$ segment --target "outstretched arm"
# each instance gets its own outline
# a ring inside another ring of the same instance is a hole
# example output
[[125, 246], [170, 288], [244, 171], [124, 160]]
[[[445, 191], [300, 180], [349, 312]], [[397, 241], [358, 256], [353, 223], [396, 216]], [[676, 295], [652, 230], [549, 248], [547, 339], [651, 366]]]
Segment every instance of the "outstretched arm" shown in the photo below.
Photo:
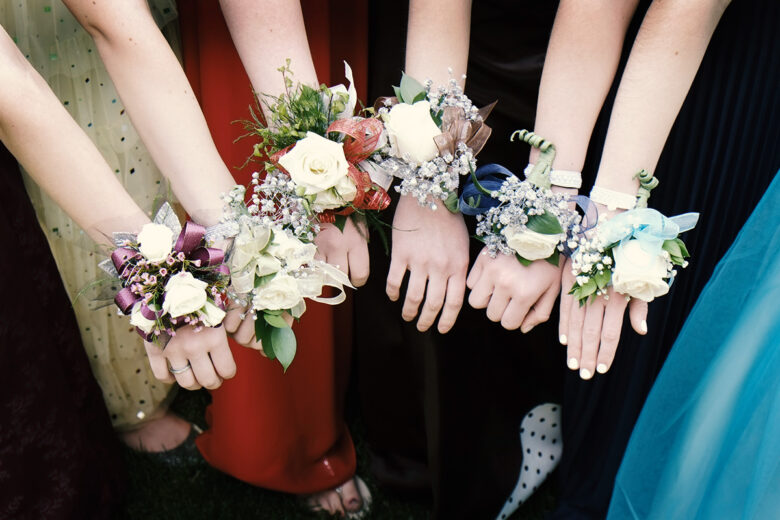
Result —
[[[410, 273], [402, 314], [404, 320], [411, 321], [419, 314], [417, 329], [423, 331], [431, 327], [441, 310], [438, 327], [440, 334], [449, 331], [454, 324], [463, 302], [466, 273], [469, 259], [467, 230], [462, 215], [450, 213], [442, 205], [435, 211], [420, 206], [413, 196], [400, 196], [393, 223], [391, 263], [388, 275], [386, 291], [391, 300], [400, 298], [400, 288], [406, 272]], [[431, 79], [435, 85], [444, 85], [450, 80], [449, 69], [462, 87], [466, 81], [462, 78], [467, 68], [470, 25], [471, 0], [412, 0], [410, 4], [406, 56], [406, 73], [421, 81]]]
[[[611, 116], [607, 138], [595, 186], [633, 195], [637, 194], [638, 182], [633, 176], [641, 169], [652, 171], [655, 167], [670, 131], [695, 76], [714, 30], [728, 4], [727, 0], [710, 0], [699, 2], [688, 2], [680, 0], [656, 0], [648, 10], [632, 49], [617, 95]], [[618, 345], [624, 312], [627, 305], [626, 299], [609, 288], [609, 300], [601, 296], [582, 308], [572, 303], [568, 325], [562, 320], [561, 327], [569, 326], [569, 360], [578, 360], [582, 377], [593, 375], [594, 369], [602, 374], [609, 369]], [[646, 303], [633, 298], [630, 311], [632, 325], [638, 333], [646, 333]]]

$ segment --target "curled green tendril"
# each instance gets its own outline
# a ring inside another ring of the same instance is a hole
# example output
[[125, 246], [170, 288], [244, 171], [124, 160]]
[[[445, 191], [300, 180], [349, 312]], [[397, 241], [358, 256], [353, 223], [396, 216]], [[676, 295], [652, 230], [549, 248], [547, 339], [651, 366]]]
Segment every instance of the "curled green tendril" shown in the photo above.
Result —
[[549, 141], [530, 131], [524, 129], [513, 132], [509, 141], [514, 141], [516, 136], [531, 146], [539, 149], [541, 153], [532, 170], [526, 177], [531, 183], [538, 187], [547, 189], [551, 188], [550, 174], [552, 170], [552, 166], [556, 153], [555, 146]]
[[637, 194], [637, 202], [635, 207], [642, 208], [646, 208], [648, 204], [648, 200], [651, 194], [651, 190], [657, 187], [659, 183], [658, 179], [654, 177], [653, 173], [643, 169], [634, 175], [634, 178], [638, 179], [640, 184]]

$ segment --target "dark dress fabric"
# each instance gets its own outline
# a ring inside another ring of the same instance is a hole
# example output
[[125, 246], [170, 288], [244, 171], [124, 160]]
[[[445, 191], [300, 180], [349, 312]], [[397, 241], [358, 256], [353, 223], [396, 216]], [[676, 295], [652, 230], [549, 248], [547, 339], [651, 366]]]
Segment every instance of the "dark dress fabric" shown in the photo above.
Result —
[[[376, 236], [371, 242], [371, 276], [367, 286], [355, 292], [356, 378], [368, 440], [373, 453], [374, 473], [382, 483], [401, 489], [433, 489], [434, 516], [448, 520], [494, 518], [516, 484], [522, 462], [519, 434], [521, 418], [536, 405], [561, 400], [566, 352], [556, 343], [557, 316], [525, 336], [518, 331], [507, 331], [487, 319], [484, 310], [474, 310], [465, 303], [454, 328], [444, 336], [433, 330], [423, 333], [401, 319], [402, 302], [389, 302], [384, 290], [390, 260]], [[480, 163], [500, 162], [518, 171], [527, 163], [528, 147], [508, 141], [512, 130], [532, 127], [543, 58], [556, 5], [533, 6], [523, 2], [474, 2], [467, 92], [479, 106], [501, 100], [488, 121], [495, 135], [478, 158]], [[369, 101], [392, 92], [391, 85], [397, 85], [403, 68], [407, 12], [388, 2], [371, 3]], [[471, 264], [480, 250], [480, 244], [471, 240]], [[474, 219], [466, 219], [473, 235]], [[385, 217], [392, 220], [392, 206]], [[525, 20], [520, 28], [516, 20]], [[513, 24], [501, 23], [512, 18]]]
[[[649, 333], [644, 338], [633, 333], [626, 321], [616, 359], [609, 373], [587, 382], [570, 373], [566, 378], [563, 412], [564, 453], [559, 470], [559, 507], [553, 519], [605, 518], [615, 477], [637, 417], [657, 374], [699, 294], [780, 167], [780, 41], [776, 37], [777, 22], [780, 18], [780, 4], [772, 0], [748, 0], [734, 3], [724, 13], [655, 171], [661, 185], [653, 192], [649, 205], [668, 215], [697, 210], [702, 214], [698, 225], [684, 237], [692, 256], [690, 266], [679, 274], [668, 295], [650, 304], [648, 320]], [[584, 184], [590, 187], [601, 154], [590, 154]], [[600, 151], [606, 131], [606, 112], [595, 133], [592, 148]]]
[[119, 445], [81, 343], [77, 325], [59, 275], [24, 188], [17, 162], [0, 144], [0, 243], [4, 246], [0, 267], [4, 275], [5, 296], [0, 300], [0, 365], [4, 372], [0, 394], [0, 519], [107, 519], [116, 517], [116, 506], [124, 487], [124, 474]]

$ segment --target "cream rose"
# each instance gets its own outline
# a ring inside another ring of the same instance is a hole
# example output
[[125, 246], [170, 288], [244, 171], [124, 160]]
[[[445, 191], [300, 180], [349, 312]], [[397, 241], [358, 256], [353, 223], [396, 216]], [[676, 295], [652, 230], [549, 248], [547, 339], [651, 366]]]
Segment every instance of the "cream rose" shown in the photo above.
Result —
[[198, 314], [202, 320], [203, 323], [208, 327], [215, 327], [221, 324], [226, 314], [226, 312], [210, 301], [207, 300], [203, 308], [198, 311]]
[[307, 244], [292, 236], [284, 232], [279, 232], [274, 234], [274, 238], [268, 248], [268, 252], [275, 257], [284, 261], [286, 265], [287, 269], [296, 269], [312, 261], [316, 252], [316, 246], [312, 243]]
[[430, 115], [430, 103], [426, 101], [418, 101], [412, 105], [405, 103], [400, 103], [393, 106], [385, 117], [385, 126], [392, 149], [391, 153], [397, 157], [406, 159], [419, 165], [436, 157], [439, 153], [433, 138], [442, 133]]
[[295, 278], [285, 274], [279, 273], [268, 282], [257, 289], [253, 298], [253, 307], [257, 310], [279, 310], [292, 308], [299, 304], [302, 299], [298, 288], [298, 284]]
[[173, 231], [166, 226], [160, 224], [150, 223], [146, 223], [136, 237], [139, 244], [139, 251], [149, 262], [158, 263], [164, 261], [171, 252], [173, 244]]
[[[312, 205], [313, 210], [317, 212], [329, 209], [339, 208], [346, 205], [347, 202], [353, 201], [357, 193], [357, 188], [351, 178], [345, 177], [332, 189], [318, 193]], [[339, 194], [334, 193], [334, 188], [337, 193]]]
[[[141, 312], [141, 307], [143, 303], [139, 301], [134, 306], [130, 318], [130, 324], [137, 327], [145, 333], [148, 334], [155, 328], [156, 324], [154, 320], [147, 319]], [[150, 306], [153, 310], [155, 309]]]
[[327, 139], [309, 131], [306, 137], [296, 143], [294, 147], [279, 160], [280, 165], [287, 171], [294, 182], [303, 189], [303, 195], [313, 195], [335, 187], [341, 179], [348, 175], [348, 163], [344, 154], [343, 145]]
[[515, 226], [503, 228], [502, 233], [506, 238], [508, 246], [514, 250], [521, 256], [530, 261], [549, 258], [554, 252], [556, 248], [563, 236], [560, 234], [543, 234]]
[[190, 314], [202, 308], [206, 304], [207, 298], [206, 289], [208, 284], [193, 277], [192, 273], [186, 272], [181, 272], [171, 277], [165, 287], [165, 298], [162, 306], [164, 311], [174, 318]]
[[645, 251], [637, 240], [631, 240], [622, 246], [614, 248], [615, 266], [612, 276], [612, 285], [616, 292], [649, 302], [656, 297], [667, 294], [669, 286], [665, 279], [667, 275], [666, 259], [660, 254], [654, 257]]

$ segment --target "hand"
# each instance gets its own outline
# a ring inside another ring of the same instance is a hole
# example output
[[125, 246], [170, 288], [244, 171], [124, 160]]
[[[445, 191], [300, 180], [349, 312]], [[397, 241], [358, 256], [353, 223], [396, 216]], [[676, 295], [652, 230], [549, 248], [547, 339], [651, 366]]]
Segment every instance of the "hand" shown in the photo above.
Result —
[[613, 361], [619, 342], [625, 309], [629, 306], [629, 315], [632, 327], [640, 335], [647, 334], [647, 302], [637, 299], [631, 299], [630, 303], [624, 295], [615, 292], [610, 285], [607, 297], [600, 296], [582, 306], [568, 293], [575, 281], [571, 271], [570, 260], [567, 259], [563, 272], [561, 284], [561, 301], [559, 331], [561, 344], [568, 345], [567, 356], [567, 364], [570, 369], [579, 370], [581, 379], [589, 379], [597, 372], [602, 374], [608, 371]]
[[469, 304], [476, 309], [487, 308], [487, 316], [491, 321], [500, 322], [503, 327], [509, 330], [520, 328], [522, 333], [527, 333], [537, 325], [548, 320], [557, 297], [561, 275], [561, 267], [557, 267], [544, 260], [533, 261], [528, 267], [523, 265], [513, 256], [500, 253], [492, 259], [484, 247], [471, 270], [466, 283], [470, 290]]
[[416, 326], [419, 331], [424, 331], [432, 326], [441, 309], [441, 316], [438, 323], [438, 332], [445, 333], [452, 328], [462, 305], [465, 291], [465, 281], [469, 258], [468, 233], [462, 215], [449, 212], [441, 203], [435, 212], [420, 206], [415, 198], [402, 195], [397, 207], [393, 224], [391, 262], [387, 278], [386, 293], [393, 302], [399, 298], [401, 285], [407, 269], [410, 273], [402, 314], [403, 320], [412, 321], [417, 315], [420, 304], [426, 299]]
[[[230, 334], [235, 341], [245, 347], [254, 349], [259, 351], [262, 356], [267, 357], [263, 350], [262, 342], [255, 337], [254, 319], [249, 307], [246, 307], [232, 303], [222, 324], [229, 335]], [[289, 325], [292, 326], [293, 320], [292, 316], [285, 312], [282, 316]]]
[[365, 224], [361, 223], [357, 227], [352, 219], [348, 217], [342, 233], [334, 224], [322, 224], [321, 228], [314, 241], [317, 247], [317, 258], [337, 267], [350, 277], [352, 284], [356, 287], [364, 286], [369, 276], [369, 258], [367, 242], [368, 233]]
[[[184, 388], [194, 390], [204, 387], [210, 389], [218, 388], [224, 380], [234, 377], [237, 368], [229, 348], [224, 327], [204, 327], [197, 333], [192, 326], [186, 326], [177, 330], [164, 349], [153, 343], [144, 342], [152, 371], [158, 380], [169, 383], [176, 381]], [[175, 369], [189, 368], [177, 374], [171, 372], [168, 368]]]

